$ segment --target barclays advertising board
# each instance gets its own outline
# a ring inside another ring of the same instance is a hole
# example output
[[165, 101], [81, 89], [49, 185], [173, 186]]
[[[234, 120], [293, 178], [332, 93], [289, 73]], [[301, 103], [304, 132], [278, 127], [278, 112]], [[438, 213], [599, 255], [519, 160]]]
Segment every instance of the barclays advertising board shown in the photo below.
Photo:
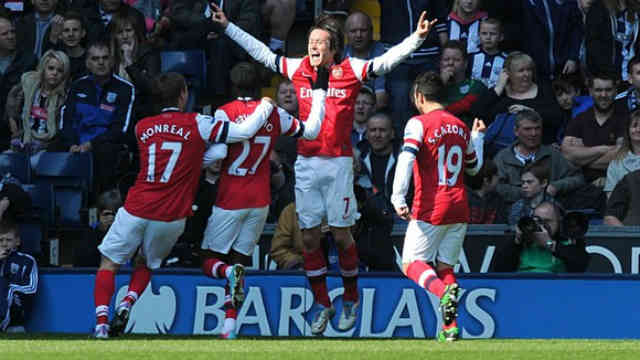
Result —
[[[459, 281], [463, 289], [459, 309], [459, 323], [464, 338], [639, 338], [640, 334], [634, 325], [640, 323], [640, 312], [629, 310], [632, 300], [640, 298], [639, 277], [615, 275], [601, 276], [568, 276], [552, 277], [479, 274], [462, 276]], [[136, 333], [216, 335], [220, 333], [224, 316], [224, 285], [222, 281], [209, 279], [194, 271], [176, 273], [164, 271], [154, 275], [152, 282], [134, 307], [127, 330]], [[361, 277], [359, 283], [361, 303], [360, 316], [354, 329], [343, 333], [337, 330], [337, 316], [323, 335], [328, 337], [433, 338], [441, 323], [437, 299], [406, 279], [397, 275], [368, 274]], [[296, 273], [277, 273], [255, 272], [246, 277], [247, 296], [238, 318], [241, 336], [310, 336], [310, 321], [316, 310], [312, 305], [312, 294], [303, 275]], [[94, 275], [87, 272], [63, 272], [42, 273], [39, 292], [28, 330], [35, 332], [91, 333], [95, 322], [93, 299]], [[330, 295], [337, 309], [341, 308], [342, 287], [340, 277], [330, 276], [328, 280]], [[124, 274], [116, 277], [117, 301], [125, 295], [128, 275]]]

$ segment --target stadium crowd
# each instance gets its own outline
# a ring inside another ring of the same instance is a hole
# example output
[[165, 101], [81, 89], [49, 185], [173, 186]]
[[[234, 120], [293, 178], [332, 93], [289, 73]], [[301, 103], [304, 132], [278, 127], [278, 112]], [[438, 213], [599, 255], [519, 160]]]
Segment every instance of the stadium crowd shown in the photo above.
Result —
[[[324, 0], [324, 7], [346, 35], [337, 55], [367, 60], [380, 56], [412, 34], [422, 11], [437, 22], [419, 47], [388, 73], [368, 77], [355, 98], [350, 141], [353, 155], [354, 188], [359, 218], [350, 230], [358, 251], [361, 271], [400, 271], [395, 258], [402, 245], [390, 241], [393, 225], [407, 222], [396, 215], [391, 201], [395, 170], [407, 121], [417, 114], [412, 97], [414, 80], [425, 71], [437, 71], [444, 86], [439, 98], [445, 109], [471, 127], [476, 117], [487, 125], [484, 141], [484, 164], [476, 176], [465, 175], [471, 224], [506, 224], [524, 226], [529, 219], [549, 229], [549, 238], [541, 239], [518, 229], [513, 242], [499, 251], [494, 271], [584, 272], [587, 262], [583, 231], [571, 231], [569, 220], [615, 226], [640, 225], [640, 47], [640, 0], [408, 0]], [[250, 56], [212, 16], [215, 8], [206, 0], [0, 0], [0, 141], [0, 152], [26, 154], [34, 165], [43, 152], [89, 153], [93, 160], [92, 185], [87, 191], [89, 207], [98, 209], [94, 218], [75, 228], [73, 266], [99, 266], [98, 249], [141, 165], [134, 131], [139, 120], [159, 113], [153, 79], [169, 66], [168, 52], [200, 50], [205, 58], [206, 80], [196, 87], [197, 79], [187, 79], [193, 91], [188, 110], [211, 113], [237, 98], [260, 99], [260, 90], [277, 81], [273, 95], [278, 106], [296, 118], [300, 113], [294, 84]], [[303, 269], [305, 243], [295, 206], [296, 137], [280, 136], [269, 158], [271, 202], [265, 215], [268, 223], [276, 224], [269, 255], [279, 269]], [[262, 41], [278, 56], [294, 56], [294, 24], [309, 23], [312, 0], [212, 0], [235, 26]], [[203, 169], [194, 205], [194, 215], [187, 220], [184, 233], [164, 265], [200, 267], [199, 251], [218, 188], [222, 159]], [[337, 263], [336, 244], [341, 242], [324, 221], [321, 227], [322, 249], [330, 268]], [[2, 231], [9, 232], [26, 215], [3, 217]], [[10, 196], [0, 198], [0, 209], [27, 208]], [[355, 9], [363, 2], [378, 3], [380, 17]], [[374, 40], [374, 23], [379, 22], [379, 40]], [[49, 237], [59, 237], [58, 228], [53, 228]]]

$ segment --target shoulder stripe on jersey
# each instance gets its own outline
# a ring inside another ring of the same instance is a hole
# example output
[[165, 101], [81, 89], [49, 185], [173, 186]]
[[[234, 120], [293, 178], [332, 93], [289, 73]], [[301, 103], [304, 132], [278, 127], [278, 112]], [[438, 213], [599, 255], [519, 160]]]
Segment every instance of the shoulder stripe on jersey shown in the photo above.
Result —
[[405, 151], [413, 154], [417, 156], [418, 152], [418, 150], [410, 146], [404, 146], [402, 149], [402, 151]]
[[298, 131], [293, 134], [292, 136], [296, 138], [297, 138], [303, 135], [304, 133], [305, 127], [304, 122], [300, 121], [298, 121], [299, 126]]
[[405, 138], [404, 141], [405, 145], [410, 144], [416, 147], [417, 148], [419, 148], [421, 144], [420, 143], [420, 142], [414, 139], [409, 138]]
[[222, 143], [226, 143], [228, 135], [229, 129], [229, 122], [223, 122], [220, 136], [218, 142]]

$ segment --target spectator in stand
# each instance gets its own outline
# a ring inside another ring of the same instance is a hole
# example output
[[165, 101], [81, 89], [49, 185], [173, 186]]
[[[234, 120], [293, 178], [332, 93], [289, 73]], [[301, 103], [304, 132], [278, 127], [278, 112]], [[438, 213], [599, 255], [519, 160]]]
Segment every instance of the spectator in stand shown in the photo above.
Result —
[[630, 113], [640, 108], [640, 55], [634, 57], [628, 62], [627, 71], [628, 69], [627, 80], [631, 86], [627, 90], [622, 92], [616, 96], [616, 105], [619, 105]]
[[456, 40], [452, 40], [443, 45], [440, 62], [440, 75], [445, 87], [442, 102], [445, 106], [446, 110], [460, 118], [468, 127], [472, 127], [474, 117], [470, 111], [473, 105], [482, 94], [488, 91], [485, 85], [480, 81], [466, 77], [466, 70], [468, 65], [467, 58], [467, 54], [463, 43]]
[[[211, 102], [216, 106], [231, 100], [230, 96], [231, 84], [229, 76], [231, 68], [237, 63], [248, 59], [246, 52], [227, 37], [222, 35], [224, 31], [210, 21], [211, 11], [208, 0], [172, 0], [168, 10], [168, 16], [162, 20], [164, 33], [168, 38], [167, 48], [172, 50], [193, 49], [202, 49], [206, 51], [208, 60], [207, 75], [207, 83], [210, 88], [204, 101]], [[233, 1], [214, 0], [210, 2], [221, 7], [228, 19], [248, 33], [256, 36], [261, 32], [260, 20], [260, 7], [258, 1], [249, 0]]]
[[[365, 150], [360, 155], [361, 170], [358, 184], [365, 189], [367, 194], [362, 213], [362, 228], [356, 241], [361, 262], [374, 271], [395, 271], [399, 270], [395, 264], [395, 258], [394, 243], [391, 239], [391, 233], [394, 221], [393, 217], [394, 211], [390, 201], [395, 173], [395, 168], [400, 150], [399, 143], [393, 143], [395, 137], [391, 119], [386, 113], [376, 113], [367, 120], [366, 140], [369, 146], [364, 146]], [[412, 199], [413, 192], [409, 191], [407, 198]]]
[[580, 86], [574, 75], [561, 75], [552, 81], [552, 87], [559, 106], [562, 111], [563, 116], [561, 124], [558, 130], [554, 144], [560, 145], [562, 142], [567, 124], [578, 115], [593, 106], [593, 98], [590, 96], [579, 96], [580, 92]]
[[622, 145], [616, 154], [615, 158], [608, 165], [605, 185], [603, 190], [609, 198], [617, 183], [626, 175], [633, 171], [640, 170], [640, 109], [635, 111], [631, 114], [628, 126], [622, 141]]
[[638, 52], [638, 37], [640, 16], [638, 14], [640, 10], [640, 3], [636, 0], [604, 0], [594, 2], [588, 11], [585, 24], [586, 32], [585, 40], [586, 44], [586, 61], [588, 70], [590, 74], [609, 73], [621, 74], [623, 80], [627, 80], [629, 71], [627, 66], [629, 62]]
[[18, 251], [21, 243], [17, 224], [6, 220], [0, 222], [0, 320], [0, 332], [25, 332], [24, 325], [30, 313], [34, 296], [38, 287], [38, 268], [35, 259], [30, 255]]
[[34, 155], [42, 151], [62, 151], [58, 132], [60, 121], [60, 111], [66, 100], [70, 74], [70, 61], [66, 54], [60, 51], [48, 50], [42, 57], [38, 66], [37, 70], [24, 73], [21, 78], [21, 83], [17, 85], [10, 91], [7, 101], [7, 118], [12, 135], [11, 150], [18, 152], [23, 152], [29, 155]]
[[517, 113], [515, 119], [515, 132], [517, 139], [514, 144], [502, 150], [496, 155], [494, 160], [498, 169], [499, 182], [496, 189], [499, 194], [503, 197], [507, 206], [511, 205], [520, 198], [521, 178], [522, 169], [530, 162], [537, 162], [548, 158], [551, 162], [550, 166], [551, 172], [549, 184], [545, 190], [548, 194], [559, 199], [569, 199], [572, 193], [584, 184], [583, 174], [579, 170], [563, 157], [561, 152], [552, 147], [541, 143], [543, 134], [542, 125], [543, 120], [537, 112], [530, 110], [524, 110]]
[[529, 217], [533, 215], [533, 210], [540, 204], [545, 201], [555, 202], [554, 198], [548, 194], [546, 190], [549, 185], [550, 171], [550, 158], [545, 159], [525, 165], [521, 172], [521, 198], [512, 205], [509, 213], [508, 222], [509, 225], [516, 225], [521, 218], [525, 217]]
[[471, 111], [475, 116], [486, 120], [489, 125], [499, 113], [516, 113], [524, 109], [533, 110], [537, 112], [543, 120], [543, 144], [552, 144], [555, 140], [558, 129], [562, 122], [562, 113], [555, 99], [554, 93], [549, 84], [537, 82], [535, 64], [530, 56], [524, 53], [515, 51], [509, 54], [504, 63], [504, 67], [494, 88], [484, 92], [474, 104]]
[[34, 12], [26, 15], [18, 19], [16, 23], [16, 28], [17, 40], [21, 47], [26, 51], [32, 53], [39, 59], [42, 55], [43, 44], [47, 42], [47, 39], [56, 40], [61, 33], [62, 29], [63, 18], [55, 13], [58, 2], [58, 0], [33, 0]]
[[[290, 114], [297, 118], [298, 116], [298, 104], [295, 87], [290, 79], [283, 78], [278, 86], [276, 94], [276, 102], [279, 107], [285, 110]], [[297, 155], [297, 139], [289, 136], [280, 136], [277, 141], [273, 151], [278, 152], [280, 160], [288, 167], [288, 170], [292, 171]]]
[[604, 224], [612, 226], [640, 226], [640, 170], [636, 170], [626, 174], [616, 185], [611, 194], [607, 203], [607, 207], [604, 218]]
[[586, 40], [588, 33], [586, 26], [587, 20], [587, 15], [593, 4], [598, 1], [594, 0], [577, 0], [577, 4], [579, 9], [582, 21], [581, 23], [584, 35], [580, 47], [579, 57], [580, 63], [580, 69], [582, 74], [587, 74], [587, 55]]
[[472, 79], [477, 79], [481, 81], [489, 88], [493, 88], [496, 84], [502, 70], [507, 54], [500, 51], [500, 43], [503, 39], [502, 23], [497, 18], [488, 18], [480, 22], [479, 32], [480, 50], [469, 54], [469, 71]]
[[295, 177], [293, 173], [293, 168], [283, 161], [284, 157], [277, 143], [270, 155], [270, 161], [271, 177], [270, 181], [271, 201], [267, 218], [267, 222], [272, 223], [276, 222], [284, 208], [295, 200], [294, 189]]
[[539, 0], [512, 0], [501, 2], [506, 9], [513, 29], [517, 29], [516, 35], [519, 41], [519, 49], [533, 57], [538, 70], [539, 83], [548, 82], [560, 74], [570, 74], [578, 71], [579, 52], [583, 37], [581, 14], [575, 1]]
[[474, 176], [467, 176], [466, 183], [468, 185], [467, 192], [469, 201], [470, 215], [470, 219], [469, 224], [503, 224], [507, 222], [507, 208], [501, 195], [495, 191], [498, 183], [498, 170], [493, 159], [484, 159], [482, 168], [479, 173]]
[[271, 243], [270, 255], [272, 260], [276, 262], [278, 270], [302, 270], [302, 266], [304, 261], [303, 256], [303, 247], [302, 233], [297, 220], [297, 215], [295, 209], [295, 203], [291, 203], [282, 211], [278, 220], [274, 234]]
[[[37, 59], [33, 53], [17, 47], [15, 28], [11, 19], [0, 15], [0, 116], [5, 117], [5, 105], [9, 91], [19, 82], [23, 73], [35, 69], [37, 63]], [[11, 134], [7, 121], [2, 121], [0, 125], [0, 152], [8, 149], [10, 145]]]
[[29, 194], [24, 191], [19, 181], [9, 173], [6, 173], [0, 180], [0, 221], [5, 220], [17, 223], [29, 218], [32, 214], [32, 200]]
[[[368, 15], [359, 11], [350, 14], [345, 23], [345, 28], [347, 43], [343, 52], [343, 58], [350, 57], [354, 57], [364, 59], [372, 59], [384, 53], [385, 49], [382, 43], [373, 40], [373, 27], [371, 19]], [[379, 110], [388, 106], [388, 97], [385, 87], [385, 75], [381, 75], [364, 84], [375, 91], [375, 109]]]
[[411, 103], [410, 89], [415, 78], [420, 74], [429, 70], [437, 70], [440, 52], [440, 47], [448, 41], [447, 25], [446, 18], [448, 10], [448, 4], [446, 0], [410, 0], [406, 1], [388, 0], [378, 0], [381, 8], [381, 42], [387, 51], [391, 46], [398, 44], [412, 32], [416, 22], [422, 11], [426, 11], [430, 19], [437, 19], [435, 30], [430, 33], [421, 46], [415, 51], [402, 63], [386, 75], [386, 84], [390, 108], [394, 122], [394, 129], [396, 133], [403, 134], [405, 125], [414, 113], [414, 109]]
[[480, 22], [488, 17], [487, 12], [479, 10], [480, 0], [454, 0], [451, 13], [448, 16], [448, 32], [449, 40], [460, 40], [466, 44], [466, 53], [473, 53], [480, 50]]
[[615, 76], [604, 74], [591, 77], [588, 81], [590, 93], [594, 100], [594, 106], [578, 116], [568, 124], [562, 144], [562, 151], [565, 157], [575, 165], [581, 167], [586, 181], [590, 186], [579, 193], [585, 203], [574, 208], [593, 208], [601, 211], [606, 204], [603, 192], [606, 176], [606, 170], [609, 164], [613, 160], [620, 149], [627, 129], [628, 117], [627, 110], [614, 104], [616, 84]]
[[52, 49], [64, 51], [70, 59], [70, 67], [71, 79], [75, 80], [86, 74], [86, 49], [84, 43], [87, 35], [84, 17], [77, 12], [73, 11], [69, 11], [63, 15], [62, 29], [57, 42], [48, 41], [43, 45], [43, 49]]
[[137, 23], [140, 19], [131, 12], [117, 12], [112, 18], [110, 29], [110, 44], [115, 65], [114, 72], [121, 78], [133, 84], [135, 88], [134, 121], [155, 114], [153, 102], [152, 86], [153, 78], [160, 73], [161, 61], [159, 52], [146, 43], [143, 24]]
[[73, 265], [79, 267], [98, 267], [100, 263], [100, 254], [97, 247], [101, 244], [104, 237], [113, 223], [118, 210], [123, 204], [122, 198], [119, 190], [109, 190], [99, 195], [96, 205], [97, 215], [97, 223], [90, 224], [90, 228], [85, 232], [83, 241], [74, 246], [73, 257]]
[[355, 103], [354, 112], [353, 128], [351, 132], [351, 140], [352, 146], [358, 148], [361, 152], [366, 150], [367, 145], [366, 140], [367, 120], [374, 114], [376, 107], [376, 98], [372, 90], [366, 86], [361, 87]]
[[72, 152], [92, 152], [94, 159], [94, 176], [97, 193], [111, 187], [116, 182], [115, 173], [117, 165], [114, 160], [114, 154], [118, 154], [126, 140], [126, 135], [131, 125], [133, 102], [135, 98], [135, 90], [132, 84], [113, 73], [113, 58], [109, 45], [104, 42], [97, 42], [89, 45], [87, 51], [87, 68], [90, 74], [79, 79], [73, 83], [62, 111], [62, 134], [63, 144]]
[[296, 0], [264, 0], [261, 10], [262, 14], [262, 19], [270, 30], [270, 38], [268, 44], [269, 47], [272, 51], [281, 55], [285, 55], [287, 36], [294, 22], [296, 13]]
[[155, 26], [156, 21], [159, 19], [165, 6], [170, 0], [124, 0], [125, 3], [136, 9], [143, 14], [145, 21], [145, 26], [146, 32], [152, 32]]
[[88, 42], [92, 43], [98, 40], [105, 40], [109, 38], [110, 24], [113, 17], [116, 13], [131, 13], [131, 16], [138, 18], [135, 24], [140, 24], [141, 28], [137, 30], [146, 33], [144, 26], [145, 22], [145, 17], [141, 12], [125, 3], [121, 0], [95, 0], [96, 3], [82, 9], [82, 13], [85, 17], [87, 21], [88, 37]]
[[549, 273], [584, 272], [589, 262], [589, 255], [586, 251], [584, 237], [570, 237], [566, 235], [562, 225], [564, 221], [563, 210], [554, 203], [545, 201], [538, 205], [533, 212], [534, 216], [532, 219], [535, 224], [532, 229], [522, 229], [516, 226], [516, 234], [513, 241], [509, 241], [497, 250], [494, 262], [494, 272], [536, 272]]

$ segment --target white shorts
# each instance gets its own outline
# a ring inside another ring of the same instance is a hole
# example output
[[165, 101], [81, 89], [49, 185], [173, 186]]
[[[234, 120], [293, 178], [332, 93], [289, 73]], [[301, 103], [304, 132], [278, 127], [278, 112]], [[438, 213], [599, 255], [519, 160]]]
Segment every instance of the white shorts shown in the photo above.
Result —
[[209, 218], [201, 248], [223, 254], [228, 254], [231, 249], [246, 256], [251, 256], [261, 235], [268, 215], [269, 207], [228, 210], [213, 206], [212, 214]]
[[357, 205], [353, 189], [353, 157], [306, 157], [298, 156], [295, 165], [295, 201], [299, 224], [301, 229], [309, 229], [320, 225], [322, 220], [326, 218], [329, 225], [335, 227], [348, 227], [353, 225], [359, 216], [357, 209]]
[[98, 249], [106, 257], [118, 264], [124, 264], [132, 258], [139, 247], [146, 260], [147, 266], [151, 269], [156, 269], [160, 267], [162, 262], [169, 254], [179, 237], [183, 233], [185, 225], [185, 218], [170, 222], [145, 219], [130, 214], [122, 206], [117, 212], [114, 222], [107, 233]]
[[411, 220], [407, 227], [402, 256], [402, 262], [406, 264], [418, 260], [429, 262], [439, 261], [451, 265], [457, 264], [464, 240], [466, 235], [467, 223], [460, 223], [444, 225], [434, 225], [423, 221], [415, 220]]

